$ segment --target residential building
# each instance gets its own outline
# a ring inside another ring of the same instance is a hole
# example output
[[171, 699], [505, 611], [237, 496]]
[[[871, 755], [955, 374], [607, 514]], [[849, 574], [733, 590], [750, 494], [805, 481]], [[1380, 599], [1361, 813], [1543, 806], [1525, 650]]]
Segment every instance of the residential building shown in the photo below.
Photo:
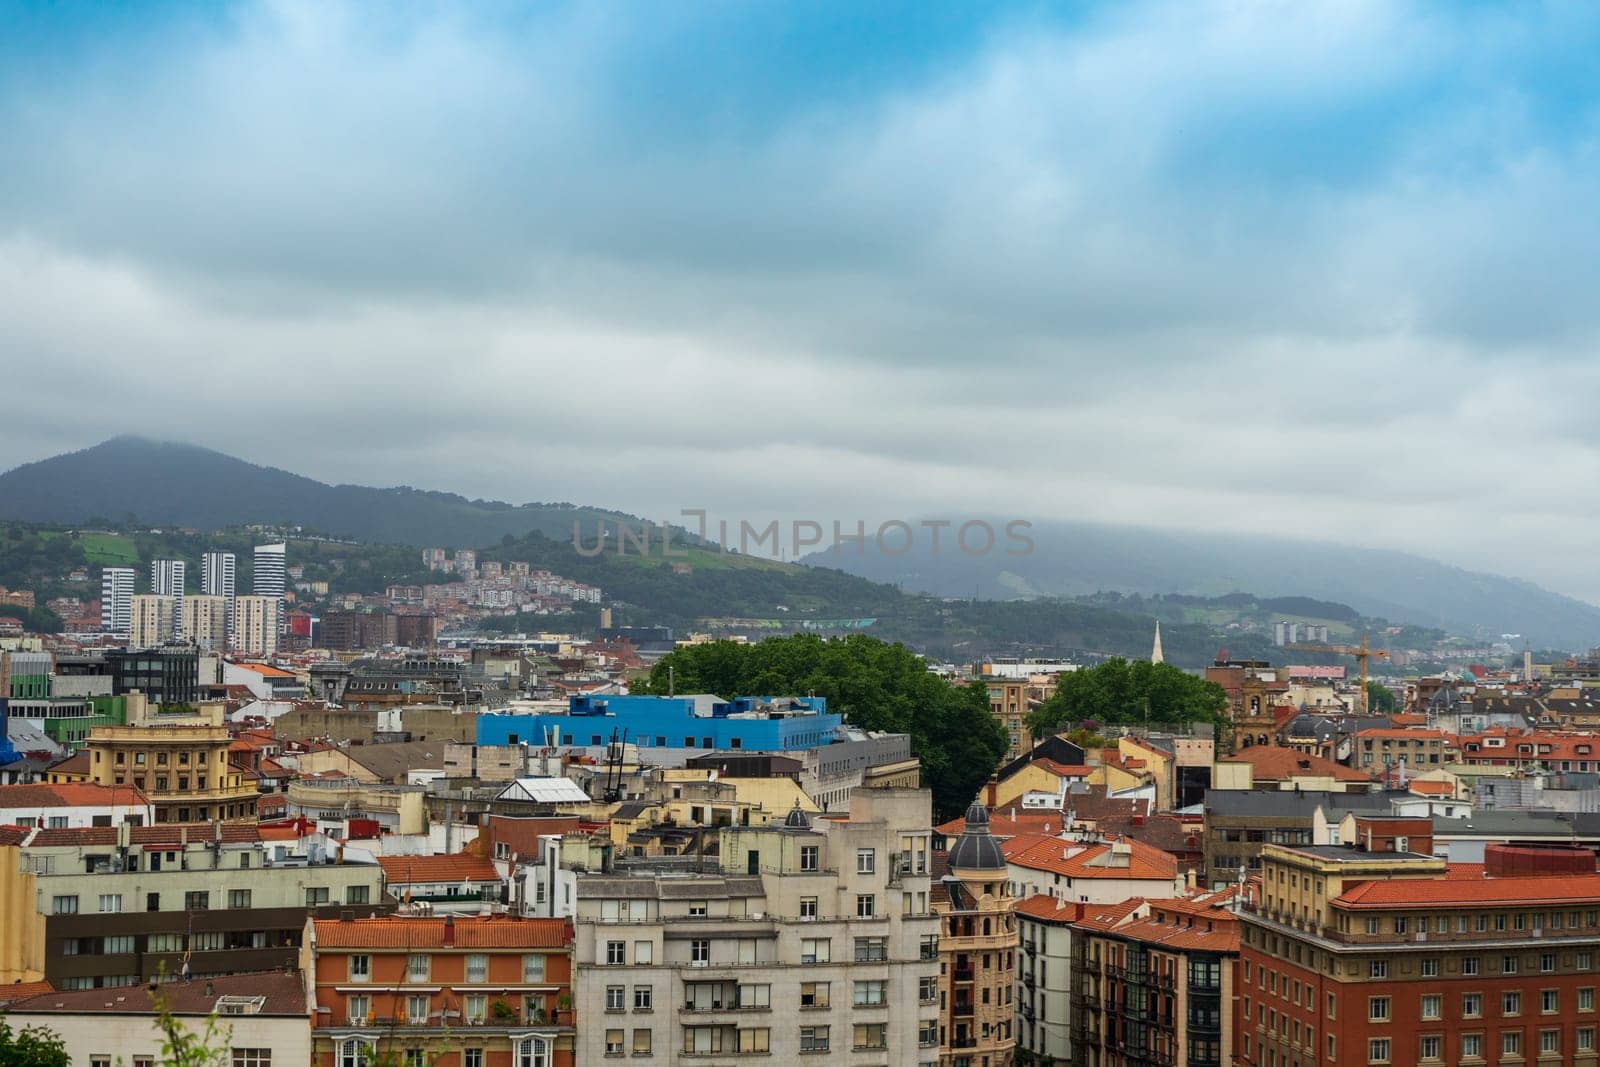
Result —
[[824, 697], [737, 697], [727, 701], [710, 693], [675, 697], [636, 695], [574, 696], [565, 714], [478, 715], [478, 745], [545, 744], [548, 737], [560, 745], [604, 745], [626, 733], [629, 743], [644, 748], [670, 748], [788, 752], [828, 744], [843, 719], [827, 710]]
[[161, 636], [160, 641], [171, 639], [180, 640], [186, 636], [183, 627], [183, 604], [186, 580], [186, 563], [180, 560], [158, 559], [150, 563], [150, 592], [154, 595], [170, 597], [172, 601], [171, 622], [171, 631]]
[[101, 576], [101, 631], [115, 635], [128, 635], [131, 627], [131, 599], [135, 592], [136, 570], [126, 567], [104, 567]]
[[201, 591], [203, 595], [220, 597], [224, 599], [227, 624], [227, 636], [220, 648], [230, 647], [227, 641], [231, 640], [234, 602], [236, 595], [236, 558], [232, 552], [210, 551], [203, 555], [201, 561]]
[[163, 1008], [192, 1033], [205, 1033], [210, 1018], [215, 1017], [220, 1062], [238, 1067], [270, 1067], [274, 1064], [297, 1066], [311, 1062], [311, 1016], [305, 981], [300, 971], [278, 971], [220, 976], [194, 981], [132, 986], [112, 996], [101, 990], [52, 991], [15, 1001], [6, 1006], [6, 1020], [15, 1032], [32, 1028], [46, 1029], [60, 1036], [69, 1063], [91, 1067], [130, 1064], [141, 1067], [164, 1061], [166, 1036], [157, 1025], [157, 1014]]
[[176, 601], [171, 595], [148, 594], [132, 596], [129, 603], [130, 616], [129, 645], [131, 649], [154, 648], [173, 640], [174, 633]]
[[154, 809], [148, 797], [133, 787], [109, 787], [92, 783], [50, 783], [0, 785], [0, 825], [24, 828], [47, 827], [52, 829], [86, 827], [109, 827], [122, 824], [140, 825], [154, 823]]
[[948, 873], [935, 886], [931, 906], [939, 921], [940, 992], [939, 1063], [945, 1067], [988, 1063], [993, 1067], [1008, 1067], [1014, 1058], [1014, 995], [1018, 938], [1013, 899], [1001, 845], [990, 835], [987, 808], [975, 802], [965, 814], [965, 828], [947, 852]]
[[381, 868], [358, 858], [332, 863], [326, 842], [266, 841], [256, 825], [210, 823], [22, 830], [15, 864], [0, 866], [0, 903], [15, 896], [27, 902], [6, 935], [42, 940], [44, 976], [60, 989], [142, 985], [157, 979], [256, 971], [295, 966], [308, 912], [336, 917], [342, 909], [365, 915], [386, 907]]
[[1020, 834], [1006, 840], [1001, 847], [1006, 863], [1010, 891], [1020, 899], [1041, 894], [1076, 903], [1110, 903], [1135, 897], [1170, 897], [1184, 891], [1184, 878], [1179, 874], [1177, 858], [1163, 850], [1123, 836], [1106, 841], [1074, 833], [1070, 839], [1037, 834]]
[[213, 820], [255, 820], [258, 794], [255, 775], [229, 763], [230, 735], [225, 727], [202, 725], [162, 725], [158, 726], [113, 726], [97, 728], [91, 732], [85, 748], [89, 763], [89, 780], [105, 786], [133, 786], [145, 794], [153, 805], [156, 823]]
[[598, 871], [577, 873], [575, 1007], [586, 1028], [579, 1063], [604, 1064], [608, 1056], [627, 1055], [680, 1064], [756, 1055], [785, 1061], [813, 1053], [825, 1060], [886, 1064], [933, 1063], [939, 1056], [939, 920], [931, 910], [930, 799], [926, 790], [864, 789], [854, 795], [849, 819], [814, 818], [796, 806], [783, 821], [760, 827], [723, 827], [716, 860], [703, 863], [689, 857], [645, 859], [602, 857]]
[[1016, 997], [1017, 1012], [1016, 1033], [1018, 1057], [1040, 1062], [1074, 1063], [1072, 1042], [1073, 1002], [1071, 998], [1073, 925], [1084, 914], [1087, 905], [1065, 902], [1042, 893], [1016, 903], [1020, 956], [1018, 961]]
[[1238, 917], [1228, 906], [1234, 888], [1190, 898], [1157, 899], [1089, 909], [1075, 925], [1073, 955], [1075, 990], [1073, 1044], [1076, 1063], [1089, 1067], [1149, 1067], [1166, 1064], [1188, 1067], [1222, 1067], [1234, 1064], [1232, 1022], [1239, 981], [1240, 930]]
[[228, 647], [229, 601], [224, 597], [206, 594], [186, 596], [181, 603], [182, 621], [182, 634], [199, 649], [220, 651]]
[[1590, 849], [1496, 845], [1487, 848], [1484, 865], [1463, 868], [1436, 857], [1407, 852], [1369, 852], [1359, 847], [1269, 847], [1264, 851], [1261, 887], [1242, 913], [1241, 998], [1236, 1021], [1236, 1062], [1251, 1065], [1314, 1063], [1338, 1067], [1374, 1064], [1589, 1064], [1596, 1059], [1596, 952], [1600, 950], [1600, 878]]
[[502, 903], [505, 893], [505, 883], [493, 862], [485, 856], [459, 853], [446, 855], [407, 855], [381, 856], [378, 861], [384, 872], [387, 889], [391, 896], [406, 903], [426, 902], [431, 914], [476, 915], [488, 905]]
[[1206, 793], [1205, 846], [1206, 870], [1205, 884], [1214, 890], [1233, 884], [1260, 871], [1260, 854], [1269, 844], [1298, 845], [1338, 843], [1337, 828], [1347, 811], [1390, 813], [1390, 802], [1384, 794], [1345, 793], [1273, 789], [1243, 790], [1213, 789]]
[[171, 704], [196, 704], [200, 698], [199, 675], [199, 660], [195, 649], [184, 646], [165, 645], [160, 647], [108, 651], [104, 656], [111, 675], [113, 695], [124, 696], [137, 692], [152, 706]]
[[270, 656], [277, 652], [282, 602], [280, 597], [262, 595], [236, 596], [234, 603], [234, 627], [233, 646], [235, 650], [248, 655]]
[[[572, 992], [572, 927], [566, 920], [494, 916], [474, 917], [397, 915], [370, 919], [317, 919], [308, 924], [306, 939], [314, 954], [315, 1015], [312, 1063], [319, 1067], [359, 1067], [377, 1057], [389, 1062], [447, 1067], [571, 1067], [577, 1045]], [[584, 1036], [588, 1045], [599, 1042], [598, 1015]]]
[[1410, 773], [1418, 773], [1451, 761], [1453, 757], [1453, 740], [1441, 731], [1421, 729], [1366, 729], [1355, 734], [1352, 761], [1358, 769], [1378, 773], [1403, 764]]

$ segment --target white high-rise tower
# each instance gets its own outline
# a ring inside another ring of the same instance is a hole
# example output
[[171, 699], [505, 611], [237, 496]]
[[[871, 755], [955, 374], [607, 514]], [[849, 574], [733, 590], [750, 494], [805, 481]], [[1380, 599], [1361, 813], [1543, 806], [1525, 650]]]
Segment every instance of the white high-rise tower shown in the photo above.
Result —
[[186, 579], [186, 562], [179, 560], [160, 559], [152, 561], [150, 571], [150, 587], [152, 595], [172, 597], [172, 637], [182, 639], [183, 635], [183, 596]]
[[277, 614], [277, 624], [280, 633], [286, 622], [284, 607], [284, 596], [286, 589], [286, 543], [255, 546], [253, 556], [252, 594], [256, 596], [275, 597], [278, 603]]
[[224, 598], [228, 632], [231, 636], [234, 622], [234, 605], [236, 589], [236, 558], [232, 552], [212, 551], [204, 554], [202, 558], [202, 592], [206, 595]]
[[124, 636], [129, 635], [131, 624], [131, 599], [134, 594], [136, 571], [128, 567], [104, 567], [102, 572], [101, 615], [101, 632]]

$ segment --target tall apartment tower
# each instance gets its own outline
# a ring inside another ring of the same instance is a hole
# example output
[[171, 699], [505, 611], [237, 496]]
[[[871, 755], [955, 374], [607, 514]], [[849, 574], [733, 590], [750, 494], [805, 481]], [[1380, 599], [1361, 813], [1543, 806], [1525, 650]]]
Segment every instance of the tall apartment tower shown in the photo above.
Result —
[[101, 631], [109, 634], [128, 635], [131, 624], [131, 599], [134, 593], [136, 570], [126, 567], [105, 567], [102, 571], [101, 616]]
[[228, 636], [228, 601], [222, 597], [202, 594], [185, 597], [182, 604], [182, 631], [188, 640], [203, 650], [221, 650], [227, 646]]
[[163, 644], [172, 638], [176, 628], [174, 617], [176, 604], [174, 597], [164, 594], [133, 595], [130, 600], [129, 648], [153, 648]]
[[270, 656], [277, 651], [279, 630], [278, 621], [281, 612], [281, 602], [276, 598], [269, 596], [238, 596], [235, 601], [235, 626], [232, 643], [235, 650], [250, 655]]
[[278, 600], [277, 625], [280, 633], [286, 622], [286, 613], [284, 609], [284, 596], [286, 589], [286, 543], [278, 543], [254, 547], [253, 560], [252, 595], [259, 597], [274, 597]]
[[150, 569], [150, 591], [152, 595], [171, 597], [173, 601], [171, 637], [180, 639], [184, 636], [182, 611], [184, 588], [186, 581], [186, 562], [179, 560], [160, 559], [152, 561]]
[[236, 558], [232, 552], [212, 551], [204, 554], [201, 561], [201, 582], [203, 594], [223, 598], [225, 603], [229, 632], [232, 628], [233, 604], [236, 591]]

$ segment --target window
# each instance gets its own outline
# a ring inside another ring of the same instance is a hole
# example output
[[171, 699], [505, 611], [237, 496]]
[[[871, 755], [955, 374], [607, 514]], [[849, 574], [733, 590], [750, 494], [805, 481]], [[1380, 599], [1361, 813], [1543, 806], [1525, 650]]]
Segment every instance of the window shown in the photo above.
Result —
[[653, 941], [634, 941], [634, 962], [638, 965], [650, 965], [653, 961]]
[[688, 914], [690, 918], [701, 917], [706, 917], [708, 914], [708, 904], [704, 901], [699, 901], [695, 902], [690, 902], [688, 906]]
[[411, 995], [406, 998], [406, 1007], [405, 1016], [407, 1020], [414, 1024], [425, 1023], [430, 1015], [430, 1003], [428, 995]]
[[605, 964], [610, 965], [620, 965], [625, 964], [626, 960], [625, 942], [618, 940], [606, 941], [605, 954]]
[[209, 910], [209, 891], [191, 891], [185, 893], [185, 910]]
[[63, 895], [52, 897], [52, 914], [78, 914], [78, 901], [77, 895]]
[[885, 982], [881, 980], [854, 981], [854, 1005], [859, 1007], [864, 1006], [882, 1006], [885, 1002]]
[[803, 920], [815, 920], [818, 916], [818, 897], [801, 897], [799, 903], [799, 917]]
[[605, 1056], [620, 1056], [624, 1054], [625, 1031], [621, 1029], [609, 1029], [605, 1031], [604, 1046]]
[[856, 868], [858, 874], [870, 874], [875, 873], [875, 850], [870, 848], [862, 848], [857, 850], [856, 856], [857, 864]]
[[1520, 1055], [1522, 1050], [1522, 1035], [1520, 1030], [1501, 1031], [1502, 1056], [1513, 1056]]
[[633, 1055], [638, 1056], [648, 1056], [652, 1054], [653, 1048], [653, 1030], [640, 1028], [633, 1031]]
[[530, 983], [542, 983], [546, 981], [546, 958], [544, 954], [531, 953], [523, 955], [523, 981]]
[[407, 980], [413, 982], [424, 982], [429, 979], [431, 972], [431, 958], [425, 954], [410, 954], [407, 958]]
[[1387, 1021], [1391, 1018], [1390, 1007], [1390, 997], [1369, 997], [1369, 1021]]
[[622, 985], [612, 985], [606, 987], [605, 998], [605, 1011], [610, 1012], [623, 1012], [626, 1007], [626, 987]]
[[99, 898], [99, 911], [103, 913], [120, 913], [122, 909], [122, 898], [120, 894], [101, 894]]
[[314, 907], [326, 905], [330, 902], [330, 889], [326, 887], [308, 887], [305, 891], [305, 901], [307, 907]]
[[228, 908], [233, 909], [247, 909], [251, 907], [251, 889], [235, 889], [229, 890], [228, 901]]
[[352, 1026], [366, 1025], [370, 1012], [370, 998], [365, 995], [353, 995], [347, 998], [347, 1005], [349, 1016], [349, 1021]]
[[468, 1023], [480, 1023], [486, 1018], [488, 998], [486, 994], [470, 994], [464, 998], [464, 1014]]
[[146, 951], [150, 953], [164, 953], [179, 952], [183, 950], [183, 935], [179, 933], [159, 933], [148, 935], [146, 943]]
[[1365, 932], [1370, 935], [1375, 935], [1379, 933], [1379, 919], [1376, 917], [1367, 917], [1365, 920]]
[[801, 845], [800, 850], [800, 871], [805, 872], [816, 872], [820, 870], [820, 846], [814, 845]]
[[1440, 964], [1438, 958], [1430, 958], [1421, 960], [1420, 967], [1420, 973], [1422, 977], [1438, 977], [1440, 972]]
[[1540, 1031], [1540, 1055], [1560, 1053], [1560, 1031], [1556, 1029], [1548, 1029]]
[[1502, 958], [1502, 973], [1507, 974], [1516, 974], [1519, 970], [1519, 957], [1508, 955]]
[[742, 1029], [738, 1031], [738, 1052], [743, 1053], [763, 1054], [770, 1051], [770, 1029], [760, 1028]]
[[375, 1043], [361, 1038], [349, 1038], [339, 1044], [338, 1049], [338, 1067], [364, 1067], [375, 1050]]
[[[346, 903], [352, 905], [363, 905], [370, 903], [370, 887], [366, 885], [352, 885], [346, 887]], [[482, 1050], [475, 1050], [481, 1053]]]
[[1575, 1041], [1577, 1050], [1586, 1052], [1595, 1050], [1595, 1029], [1591, 1027], [1580, 1027], [1575, 1032]]
[[[829, 982], [811, 982], [800, 984], [800, 1008], [805, 1009], [824, 1009], [830, 1006], [829, 992]], [[935, 997], [937, 994], [937, 980], [934, 980]]]
[[103, 938], [102, 951], [104, 955], [127, 955], [135, 953], [135, 939], [133, 935], [116, 935]]
[[545, 1038], [531, 1037], [516, 1043], [514, 1067], [551, 1067], [551, 1046]]
[[919, 979], [919, 1002], [930, 1003], [938, 1000], [938, 980], [936, 976], [924, 976]]
[[1502, 1000], [1501, 1015], [1506, 1016], [1515, 1016], [1521, 1014], [1521, 1007], [1520, 992], [1510, 991], [1502, 993]]
[[364, 983], [370, 981], [371, 973], [371, 957], [367, 955], [350, 955], [349, 960], [349, 981], [354, 982]]
[[831, 941], [827, 939], [801, 939], [801, 964], [819, 964], [831, 962]]
[[709, 964], [710, 960], [710, 939], [693, 939], [690, 943], [692, 964], [702, 966]]
[[857, 918], [875, 918], [875, 896], [871, 894], [858, 894], [856, 898], [856, 912]]
[[875, 1049], [882, 1049], [886, 1047], [886, 1039], [887, 1025], [882, 1023], [856, 1024], [853, 1028], [853, 1048], [858, 1050]]
[[1420, 1014], [1421, 1018], [1431, 1020], [1441, 1018], [1442, 1004], [1442, 996], [1438, 994], [1430, 994], [1421, 996], [1421, 1005]]
[[829, 1050], [829, 1026], [807, 1026], [800, 1029], [800, 1052], [825, 1052]]
[[1368, 1057], [1369, 1063], [1386, 1063], [1390, 1062], [1391, 1041], [1386, 1038], [1369, 1039], [1369, 1053]]
[[858, 937], [854, 941], [854, 962], [881, 962], [887, 960], [887, 938], [875, 937], [862, 938]]
[[488, 959], [486, 954], [480, 953], [467, 954], [465, 965], [465, 980], [469, 983], [481, 984], [487, 981], [487, 975]]
[[1368, 968], [1369, 978], [1376, 979], [1388, 978], [1388, 962], [1385, 960], [1370, 960]]
[[463, 1051], [463, 1067], [484, 1067], [484, 1049], [480, 1048], [468, 1048]]
[[1440, 1036], [1430, 1035], [1421, 1038], [1419, 1050], [1419, 1058], [1423, 1060], [1437, 1060], [1441, 1058], [1442, 1050], [1442, 1040]]
[[1479, 961], [1478, 957], [1472, 956], [1462, 958], [1462, 972], [1464, 976], [1474, 976], [1479, 974]]
[[1482, 1034], [1471, 1033], [1462, 1035], [1461, 1042], [1462, 1058], [1482, 1058]]
[[1462, 996], [1462, 1013], [1464, 1017], [1478, 1017], [1482, 1015], [1482, 995], [1478, 993], [1469, 993]]
[[1540, 955], [1540, 969], [1541, 973], [1551, 973], [1555, 971], [1556, 967], [1556, 954], [1547, 952]]
[[1546, 1014], [1553, 1013], [1558, 1010], [1559, 1001], [1558, 990], [1548, 989], [1540, 991], [1540, 1012]]
[[633, 991], [633, 1009], [638, 1012], [649, 1012], [653, 1010], [653, 987], [646, 985], [635, 985]]
[[1578, 1010], [1582, 1012], [1593, 1012], [1595, 1003], [1595, 989], [1591, 987], [1580, 988], [1577, 992], [1577, 998]]
[[939, 1043], [938, 1024], [936, 1020], [925, 1020], [919, 1024], [918, 1043], [920, 1047], [930, 1047], [935, 1046]]

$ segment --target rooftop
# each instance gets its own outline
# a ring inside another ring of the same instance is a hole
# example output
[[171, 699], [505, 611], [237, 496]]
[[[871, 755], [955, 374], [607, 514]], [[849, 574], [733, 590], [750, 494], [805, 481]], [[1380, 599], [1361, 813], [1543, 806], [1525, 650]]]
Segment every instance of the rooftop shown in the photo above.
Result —
[[129, 785], [109, 786], [86, 782], [51, 784], [17, 784], [0, 786], [0, 809], [91, 806], [148, 805], [148, 797], [137, 788]]
[[300, 974], [274, 971], [163, 983], [158, 986], [131, 986], [72, 991], [53, 991], [11, 1004], [6, 1011], [11, 1016], [41, 1013], [85, 1014], [157, 1014], [152, 989], [158, 989], [170, 1011], [181, 1016], [206, 1016], [213, 1012], [306, 1017], [307, 1009], [304, 986]]
[[[566, 920], [499, 916], [477, 917], [425, 917], [389, 916], [378, 918], [342, 920], [322, 919], [315, 920], [315, 936], [318, 949], [361, 948], [392, 948], [406, 950], [457, 948], [462, 949], [491, 948], [521, 949], [534, 948], [564, 948], [572, 939], [572, 928]], [[447, 934], [454, 946], [446, 946]]]
[[501, 877], [493, 862], [485, 857], [464, 853], [445, 855], [417, 856], [382, 856], [378, 861], [390, 886], [418, 883], [472, 882], [499, 882]]

